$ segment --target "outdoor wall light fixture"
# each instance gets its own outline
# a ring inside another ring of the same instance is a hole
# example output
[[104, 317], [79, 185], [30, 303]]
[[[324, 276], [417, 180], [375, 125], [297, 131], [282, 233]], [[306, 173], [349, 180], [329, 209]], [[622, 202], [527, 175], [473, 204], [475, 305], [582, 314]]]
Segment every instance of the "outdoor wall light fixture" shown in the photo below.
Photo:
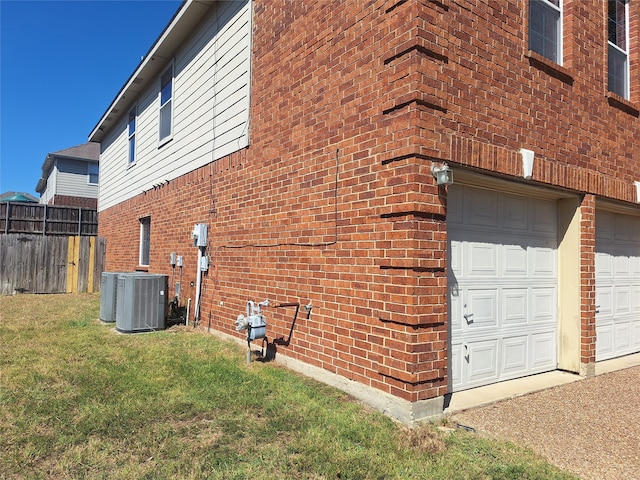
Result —
[[439, 166], [435, 164], [431, 166], [431, 171], [436, 180], [437, 185], [449, 185], [453, 184], [453, 172], [447, 164], [444, 163]]

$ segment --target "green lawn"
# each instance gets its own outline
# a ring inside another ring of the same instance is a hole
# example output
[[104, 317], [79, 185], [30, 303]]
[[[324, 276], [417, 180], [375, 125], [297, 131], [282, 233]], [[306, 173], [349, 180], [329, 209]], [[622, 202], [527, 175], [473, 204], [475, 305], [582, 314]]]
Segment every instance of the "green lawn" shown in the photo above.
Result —
[[0, 478], [203, 479], [550, 479], [571, 478], [530, 453], [511, 444], [492, 442], [467, 432], [442, 433], [431, 424], [411, 431], [350, 399], [346, 394], [291, 372], [273, 363], [247, 362], [243, 347], [185, 327], [149, 334], [119, 335], [112, 326], [99, 323], [99, 295], [19, 295], [0, 298]]

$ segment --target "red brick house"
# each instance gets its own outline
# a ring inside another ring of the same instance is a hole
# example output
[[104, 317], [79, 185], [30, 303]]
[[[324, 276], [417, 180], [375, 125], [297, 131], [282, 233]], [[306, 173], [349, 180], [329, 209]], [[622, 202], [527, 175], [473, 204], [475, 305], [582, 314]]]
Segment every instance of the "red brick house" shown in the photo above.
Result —
[[[101, 143], [100, 235], [107, 237], [106, 271], [142, 270], [173, 275], [172, 289], [179, 280], [181, 304], [192, 299], [199, 324], [240, 339], [233, 322], [249, 301], [270, 300], [266, 309], [268, 343], [276, 358], [306, 373], [319, 373], [401, 419], [411, 421], [441, 412], [446, 394], [557, 369], [592, 376], [596, 362], [640, 351], [640, 118], [640, 1], [523, 0], [511, 2], [450, 0], [295, 1], [247, 0], [239, 2], [186, 1], [90, 133], [90, 141]], [[190, 236], [195, 224], [207, 224], [206, 245], [198, 249]], [[171, 252], [183, 258], [183, 268], [170, 266]], [[209, 259], [209, 269], [200, 274], [199, 254]]]

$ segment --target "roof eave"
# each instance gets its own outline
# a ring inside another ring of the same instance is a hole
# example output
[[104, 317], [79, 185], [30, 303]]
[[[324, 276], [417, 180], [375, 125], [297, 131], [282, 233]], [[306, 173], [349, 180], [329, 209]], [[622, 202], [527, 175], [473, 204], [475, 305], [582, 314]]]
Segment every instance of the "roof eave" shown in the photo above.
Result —
[[89, 141], [101, 143], [105, 134], [110, 130], [123, 113], [127, 111], [137, 97], [160, 73], [170, 60], [179, 46], [201, 20], [206, 12], [217, 0], [185, 0], [146, 55], [145, 55], [136, 69], [121, 89], [89, 136]]

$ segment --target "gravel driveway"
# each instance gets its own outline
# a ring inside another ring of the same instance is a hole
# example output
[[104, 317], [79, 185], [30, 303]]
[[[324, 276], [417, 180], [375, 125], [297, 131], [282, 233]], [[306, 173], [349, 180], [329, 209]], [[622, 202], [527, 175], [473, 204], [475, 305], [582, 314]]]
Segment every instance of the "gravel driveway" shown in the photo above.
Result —
[[478, 434], [505, 439], [530, 447], [552, 463], [587, 480], [627, 480], [640, 478], [640, 365], [583, 380], [520, 397], [502, 401], [491, 405], [453, 414], [451, 420], [475, 428]]

